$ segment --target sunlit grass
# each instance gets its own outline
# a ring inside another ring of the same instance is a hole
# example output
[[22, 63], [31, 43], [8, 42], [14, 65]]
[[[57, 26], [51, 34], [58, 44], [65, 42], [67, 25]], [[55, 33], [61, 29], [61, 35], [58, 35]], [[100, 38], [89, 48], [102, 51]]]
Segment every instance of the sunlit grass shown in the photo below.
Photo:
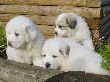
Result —
[[101, 55], [107, 62], [107, 64], [103, 62], [102, 63], [102, 67], [110, 71], [110, 43], [104, 46], [100, 46], [100, 48], [95, 51], [98, 52], [100, 55], [101, 53]]
[[5, 58], [6, 54], [6, 39], [4, 31], [2, 27], [0, 25], [0, 57]]

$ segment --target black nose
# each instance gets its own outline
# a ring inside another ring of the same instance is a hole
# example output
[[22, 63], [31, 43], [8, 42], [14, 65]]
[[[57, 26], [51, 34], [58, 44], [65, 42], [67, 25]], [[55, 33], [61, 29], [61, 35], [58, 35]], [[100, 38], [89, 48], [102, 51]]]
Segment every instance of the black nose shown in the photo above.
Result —
[[50, 68], [48, 67], [52, 64], [49, 63], [47, 63], [45, 64], [46, 68]]
[[55, 35], [57, 35], [58, 34], [55, 30]]
[[8, 45], [11, 46], [12, 46], [12, 44], [9, 40], [8, 42]]

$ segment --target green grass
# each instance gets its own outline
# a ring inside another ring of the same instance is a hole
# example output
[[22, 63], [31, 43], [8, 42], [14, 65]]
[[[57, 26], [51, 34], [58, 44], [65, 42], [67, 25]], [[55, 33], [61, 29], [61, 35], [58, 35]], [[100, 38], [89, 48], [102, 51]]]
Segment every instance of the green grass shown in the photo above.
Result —
[[5, 58], [6, 56], [6, 39], [5, 34], [2, 27], [0, 25], [0, 57]]
[[104, 46], [100, 46], [100, 48], [95, 51], [98, 52], [100, 55], [101, 53], [101, 55], [107, 62], [107, 63], [106, 65], [103, 61], [102, 63], [102, 67], [108, 70], [109, 70], [110, 73], [110, 42], [109, 44]]

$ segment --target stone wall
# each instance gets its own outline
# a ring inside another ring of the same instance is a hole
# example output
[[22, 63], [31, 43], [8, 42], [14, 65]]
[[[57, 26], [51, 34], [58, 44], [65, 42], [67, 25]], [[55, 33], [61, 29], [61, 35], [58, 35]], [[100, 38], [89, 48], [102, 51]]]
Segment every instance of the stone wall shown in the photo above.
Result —
[[99, 27], [100, 11], [100, 7], [101, 1], [99, 0], [0, 0], [0, 25], [5, 27], [5, 25], [9, 19], [10, 19], [15, 16], [20, 15], [24, 15], [30, 17], [38, 27], [42, 33], [44, 33], [46, 39], [52, 37], [53, 37], [54, 31], [54, 23], [55, 19], [59, 14], [69, 12], [73, 12], [81, 16], [86, 20], [90, 27], [90, 29], [92, 33], [95, 40], [97, 40], [99, 37], [99, 32], [95, 30]]

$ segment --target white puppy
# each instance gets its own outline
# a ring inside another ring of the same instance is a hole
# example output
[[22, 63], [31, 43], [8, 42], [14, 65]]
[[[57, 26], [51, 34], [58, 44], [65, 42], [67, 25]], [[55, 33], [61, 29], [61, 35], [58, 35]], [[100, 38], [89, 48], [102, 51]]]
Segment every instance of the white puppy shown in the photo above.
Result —
[[45, 42], [43, 47], [42, 50], [41, 55], [42, 53], [42, 67], [47, 68], [55, 69], [59, 69], [63, 71], [83, 71], [96, 74], [109, 75], [109, 72], [101, 67], [101, 63], [103, 59], [99, 54], [94, 52], [95, 51], [90, 50], [83, 46], [78, 43], [75, 42], [75, 41], [65, 38], [51, 38], [53, 39], [49, 39]]
[[14, 18], [9, 21], [6, 26], [6, 30], [7, 44], [7, 48], [6, 52], [9, 60], [12, 60], [23, 63], [32, 64], [32, 63], [35, 57], [36, 58], [37, 56], [37, 59], [40, 55], [40, 49], [42, 44], [44, 40], [44, 39], [43, 35], [39, 32], [36, 26], [29, 18], [22, 16], [18, 16]]
[[55, 27], [56, 25], [55, 30], [55, 36], [57, 36], [69, 38], [78, 42], [79, 43], [92, 50], [94, 50], [93, 44], [90, 31], [89, 32], [89, 28], [87, 24], [82, 17], [79, 16], [73, 13], [62, 13], [64, 14], [60, 14], [57, 18], [55, 22]]

